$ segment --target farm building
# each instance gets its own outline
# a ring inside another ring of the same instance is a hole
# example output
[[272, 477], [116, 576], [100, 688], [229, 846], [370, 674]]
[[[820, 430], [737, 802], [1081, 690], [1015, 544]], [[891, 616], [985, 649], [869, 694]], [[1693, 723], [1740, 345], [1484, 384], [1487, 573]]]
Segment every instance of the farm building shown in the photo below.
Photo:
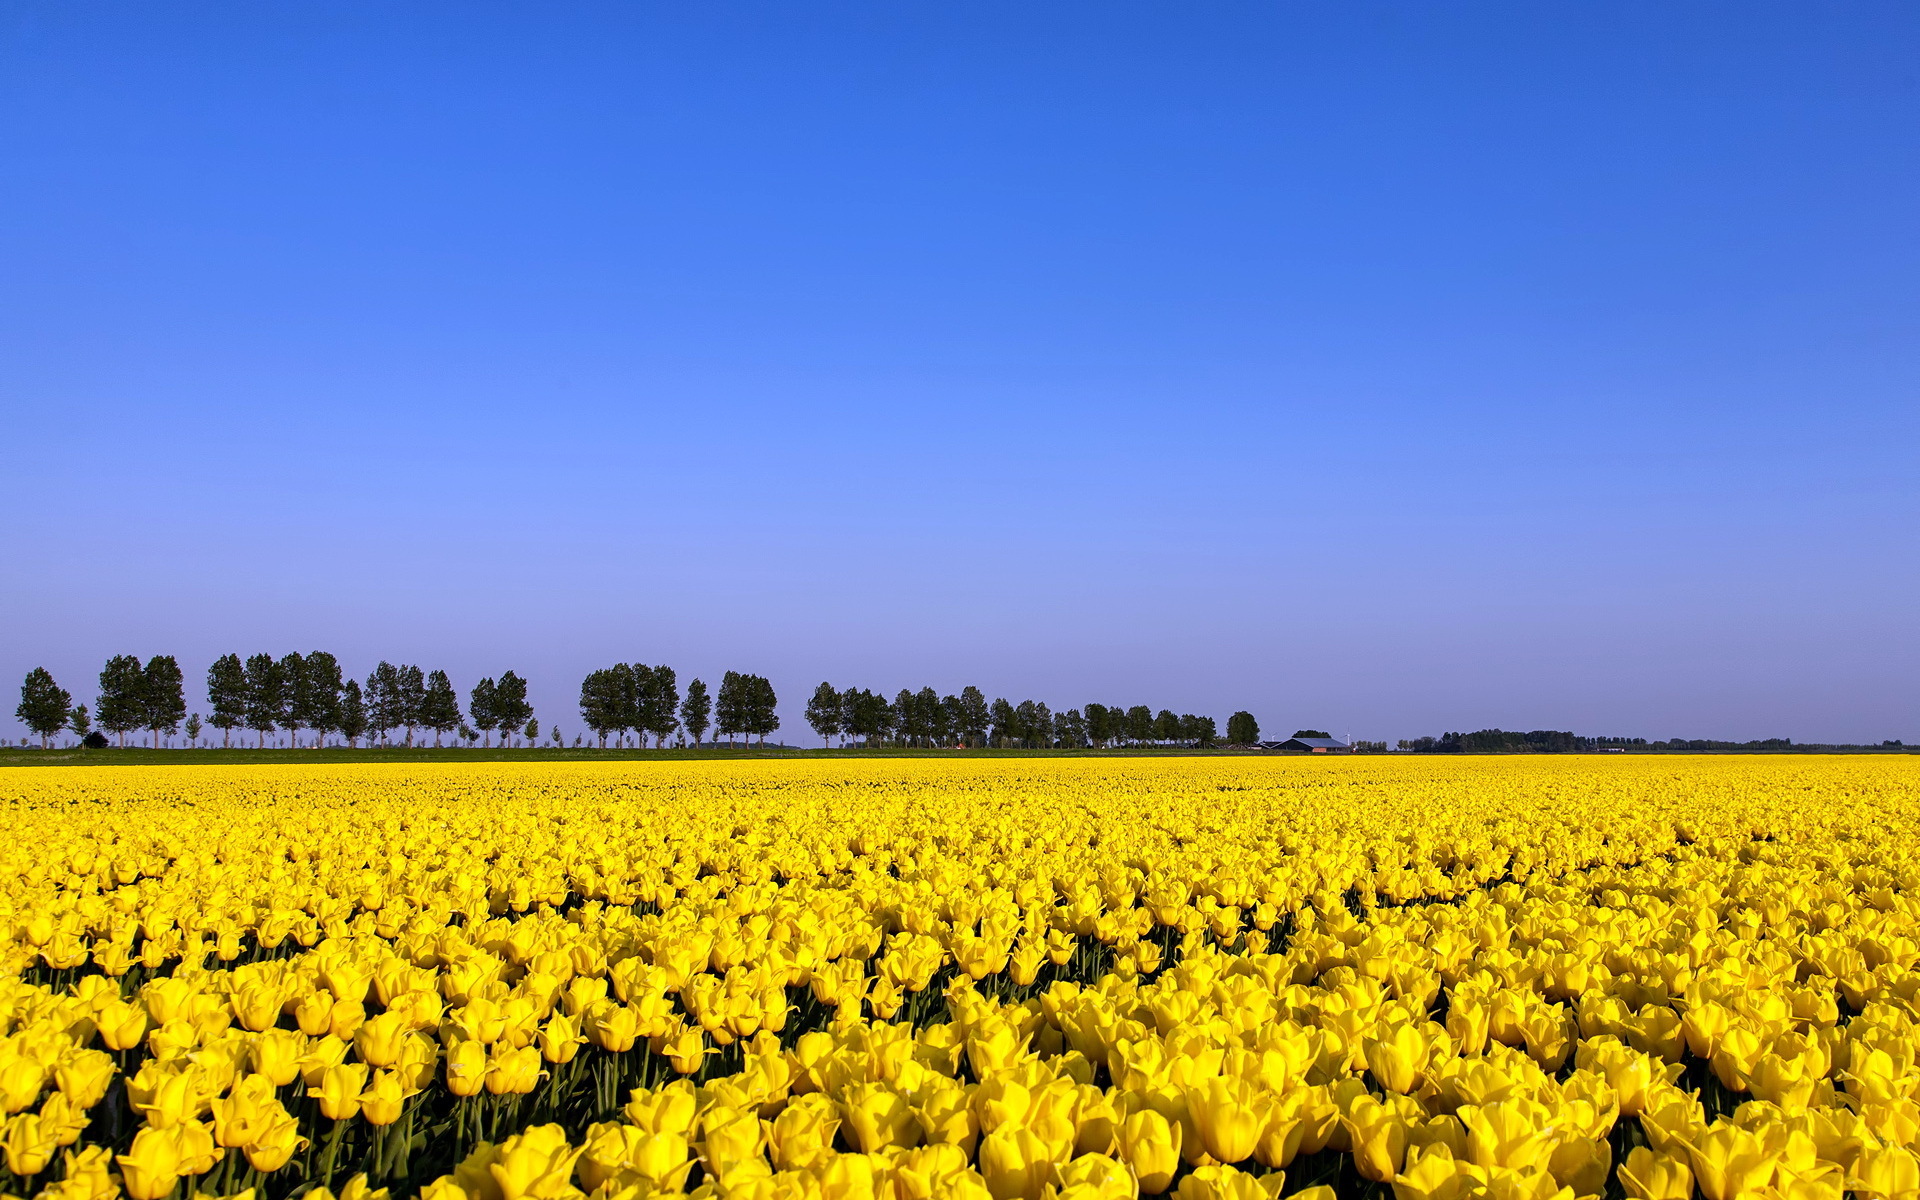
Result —
[[1329, 737], [1298, 737], [1279, 742], [1266, 742], [1261, 744], [1263, 748], [1284, 751], [1319, 753], [1352, 753], [1352, 748], [1348, 743]]

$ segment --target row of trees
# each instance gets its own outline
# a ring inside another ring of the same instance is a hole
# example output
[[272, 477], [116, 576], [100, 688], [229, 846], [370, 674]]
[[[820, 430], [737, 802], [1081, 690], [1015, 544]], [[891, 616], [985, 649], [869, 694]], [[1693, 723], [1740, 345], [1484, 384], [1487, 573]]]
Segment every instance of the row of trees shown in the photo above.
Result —
[[592, 672], [583, 680], [580, 696], [581, 719], [605, 747], [608, 737], [635, 734], [643, 742], [650, 735], [661, 748], [680, 729], [697, 746], [710, 728], [732, 742], [739, 737], [758, 737], [761, 743], [779, 728], [777, 697], [769, 679], [728, 670], [723, 677], [717, 696], [711, 696], [705, 682], [697, 678], [689, 682], [684, 699], [679, 693], [676, 674], [672, 667], [622, 663]]
[[1214, 719], [1142, 706], [1122, 707], [1094, 703], [1055, 714], [1044, 702], [1029, 700], [1014, 703], [1000, 697], [989, 702], [981, 690], [971, 685], [944, 697], [931, 687], [900, 690], [890, 703], [884, 696], [863, 688], [837, 688], [829, 682], [820, 683], [807, 704], [806, 720], [824, 742], [858, 740], [867, 745], [1065, 748], [1127, 744], [1171, 744], [1212, 745], [1216, 735]]
[[[446, 672], [380, 661], [363, 684], [345, 677], [334, 655], [318, 650], [309, 654], [222, 656], [206, 672], [209, 713], [204, 724], [222, 731], [224, 745], [230, 746], [235, 729], [254, 730], [263, 749], [269, 732], [285, 732], [290, 747], [299, 747], [301, 731], [312, 731], [317, 746], [336, 733], [356, 747], [363, 736], [386, 741], [395, 730], [404, 730], [405, 744], [412, 746], [417, 729], [433, 730], [436, 745], [454, 731], [470, 741], [499, 734], [504, 742], [517, 733], [536, 739], [538, 730], [524, 680], [512, 671], [482, 680], [470, 691], [465, 715]], [[189, 740], [198, 740], [204, 722], [198, 713], [188, 715], [183, 674], [173, 656], [154, 656], [143, 665], [135, 655], [111, 657], [99, 675], [95, 706], [73, 705], [71, 696], [43, 667], [31, 670], [24, 681], [16, 716], [40, 739], [44, 749], [64, 729], [86, 739], [95, 729], [115, 736], [124, 748], [128, 732], [148, 730], [155, 748], [184, 725]]]
[[[318, 650], [309, 654], [222, 656], [207, 670], [208, 719], [229, 747], [235, 730], [253, 730], [262, 748], [269, 732], [284, 732], [291, 747], [309, 730], [316, 746], [335, 734], [355, 746], [364, 737], [384, 742], [397, 731], [409, 747], [422, 730], [432, 730], [436, 747], [454, 732], [467, 740], [539, 736], [525, 681], [512, 671], [482, 680], [468, 693], [466, 713], [446, 672], [381, 661], [361, 683], [345, 677], [335, 656]], [[1078, 748], [1129, 745], [1213, 745], [1217, 735], [1213, 718], [1162, 709], [1093, 703], [1056, 713], [1043, 701], [992, 699], [973, 685], [943, 696], [931, 687], [900, 690], [891, 701], [874, 691], [822, 682], [807, 703], [806, 721], [825, 742], [856, 740], [870, 746]], [[631, 735], [662, 748], [678, 731], [698, 745], [712, 728], [717, 737], [765, 739], [780, 728], [775, 690], [767, 678], [728, 670], [714, 696], [700, 678], [690, 681], [683, 697], [672, 667], [623, 663], [591, 672], [580, 685], [580, 716], [601, 744]], [[150, 730], [155, 747], [186, 723], [189, 738], [198, 739], [202, 719], [187, 715], [182, 673], [172, 656], [157, 656], [144, 664], [134, 656], [116, 656], [103, 668], [95, 711], [71, 705], [71, 696], [41, 667], [27, 675], [17, 716], [46, 743], [64, 728], [85, 737], [92, 722], [124, 743], [132, 730]], [[1251, 714], [1237, 711], [1228, 721], [1228, 742], [1256, 743], [1260, 731]]]

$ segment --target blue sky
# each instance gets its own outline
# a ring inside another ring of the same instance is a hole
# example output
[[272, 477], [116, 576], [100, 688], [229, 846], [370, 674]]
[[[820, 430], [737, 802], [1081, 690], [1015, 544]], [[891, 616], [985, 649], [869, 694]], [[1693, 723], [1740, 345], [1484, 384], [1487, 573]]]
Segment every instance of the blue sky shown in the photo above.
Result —
[[356, 674], [381, 657], [448, 669], [460, 686], [510, 667], [530, 677], [539, 714], [572, 730], [579, 675], [619, 659], [770, 675], [796, 741], [804, 695], [818, 681], [1163, 707], [1387, 738], [1494, 725], [1657, 737], [1920, 738], [1916, 469], [1920, 456], [1920, 11], [1909, 5], [651, 5], [14, 3], [0, 9], [0, 449], [0, 676], [43, 664], [85, 699], [106, 655], [176, 653], [193, 680], [218, 653], [332, 648]]

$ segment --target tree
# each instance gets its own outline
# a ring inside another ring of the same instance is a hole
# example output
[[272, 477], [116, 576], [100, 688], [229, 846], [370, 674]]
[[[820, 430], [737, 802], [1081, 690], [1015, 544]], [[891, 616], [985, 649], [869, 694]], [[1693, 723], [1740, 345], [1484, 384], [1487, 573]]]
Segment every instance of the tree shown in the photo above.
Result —
[[712, 705], [707, 686], [702, 680], [696, 678], [689, 683], [681, 707], [681, 721], [697, 747], [709, 726]]
[[400, 725], [399, 668], [382, 659], [369, 674], [364, 687], [364, 695], [370, 742], [376, 734], [383, 744], [390, 731]]
[[537, 719], [529, 718], [522, 732], [527, 740], [529, 747], [532, 747], [539, 737], [540, 727]]
[[40, 737], [43, 750], [50, 748], [52, 736], [66, 726], [72, 714], [70, 693], [60, 688], [50, 673], [43, 668], [37, 666], [26, 674], [21, 690], [21, 699], [15, 715], [27, 728]]
[[425, 686], [423, 670], [417, 665], [404, 665], [398, 667], [395, 678], [396, 724], [405, 728], [405, 745], [412, 747], [414, 727], [423, 724], [422, 715], [425, 702]]
[[1168, 709], [1163, 709], [1157, 715], [1154, 722], [1153, 734], [1156, 739], [1162, 742], [1174, 742], [1181, 739], [1182, 729], [1179, 715]]
[[76, 736], [84, 741], [89, 735], [91, 728], [91, 716], [88, 706], [83, 704], [74, 708], [69, 716], [68, 727]]
[[939, 735], [942, 746], [952, 746], [965, 743], [964, 726], [964, 705], [959, 696], [949, 694], [940, 700], [940, 716]]
[[307, 694], [308, 684], [305, 657], [297, 652], [292, 652], [280, 658], [279, 669], [284, 691], [283, 726], [289, 734], [289, 749], [298, 748], [298, 731], [306, 725], [311, 705]]
[[341, 669], [337, 659], [329, 652], [317, 651], [304, 656], [299, 702], [302, 708], [297, 719], [316, 732], [315, 746], [324, 745], [327, 733], [339, 731], [341, 694], [344, 686]]
[[269, 654], [257, 654], [249, 657], [245, 665], [245, 724], [258, 733], [258, 747], [264, 749], [264, 736], [284, 722], [287, 705], [286, 683], [280, 666]]
[[582, 720], [597, 737], [601, 748], [605, 749], [607, 737], [621, 726], [620, 714], [621, 698], [618, 678], [612, 669], [598, 669], [589, 673], [582, 682], [579, 705]]
[[366, 734], [368, 726], [366, 707], [360, 685], [350, 678], [344, 684], [338, 709], [338, 730], [348, 741], [350, 747], [357, 747], [358, 740]]
[[184, 726], [184, 732], [191, 746], [197, 746], [197, 741], [203, 728], [202, 717], [196, 712], [189, 715]]
[[144, 670], [137, 656], [119, 655], [109, 659], [99, 675], [99, 691], [94, 719], [100, 728], [115, 735], [120, 746], [124, 749], [126, 732], [145, 726], [146, 707], [143, 693], [145, 682]]
[[1128, 708], [1126, 715], [1126, 733], [1130, 741], [1138, 743], [1151, 742], [1155, 732], [1154, 714], [1148, 706], [1139, 705]]
[[1088, 703], [1084, 709], [1085, 733], [1095, 746], [1104, 746], [1113, 735], [1111, 712], [1104, 704]]
[[1002, 698], [996, 698], [988, 709], [991, 723], [990, 738], [993, 743], [1004, 748], [1008, 740], [1018, 735], [1019, 720], [1013, 705]]
[[216, 660], [207, 672], [207, 689], [211, 710], [209, 724], [223, 731], [223, 748], [230, 748], [232, 730], [246, 724], [247, 679], [242, 661], [237, 654], [227, 654]]
[[1068, 709], [1056, 717], [1054, 731], [1057, 746], [1068, 749], [1078, 749], [1086, 746], [1088, 742], [1085, 719], [1079, 709]]
[[991, 722], [989, 707], [984, 694], [976, 687], [969, 685], [960, 692], [960, 722], [958, 732], [969, 746], [984, 746]]
[[182, 672], [175, 658], [169, 655], [151, 657], [143, 671], [142, 696], [145, 708], [143, 726], [151, 732], [155, 749], [159, 749], [162, 733], [170, 735], [175, 732], [186, 715]]
[[[1291, 737], [1295, 738], [1315, 738], [1328, 739], [1333, 736], [1324, 730], [1296, 730]], [[1497, 733], [1500, 731], [1493, 731], [1491, 732]]]
[[748, 714], [746, 693], [747, 677], [730, 670], [725, 673], [716, 698], [714, 715], [717, 733], [726, 735], [731, 746], [736, 735], [748, 733]]
[[922, 735], [923, 727], [915, 694], [908, 689], [903, 688], [896, 695], [892, 706], [895, 716], [894, 727], [900, 746], [917, 746]]
[[495, 686], [492, 709], [493, 717], [502, 737], [503, 747], [509, 744], [512, 734], [522, 728], [534, 715], [534, 710], [527, 700], [527, 682], [510, 669], [501, 675]]
[[1215, 719], [1209, 716], [1196, 716], [1194, 726], [1195, 744], [1197, 748], [1206, 749], [1211, 749], [1215, 747], [1217, 740], [1217, 730]]
[[1029, 746], [1035, 748], [1051, 748], [1054, 738], [1054, 718], [1048, 706], [1043, 702], [1033, 702], [1032, 710], [1023, 715], [1024, 736]]
[[1235, 745], [1253, 745], [1260, 740], [1258, 723], [1250, 712], [1242, 710], [1233, 713], [1228, 719], [1226, 737], [1228, 743]]
[[497, 685], [490, 676], [478, 682], [469, 693], [468, 712], [471, 723], [486, 736], [486, 745], [490, 747], [491, 730], [499, 725], [497, 709]]
[[745, 732], [758, 736], [760, 744], [764, 746], [767, 736], [777, 731], [781, 723], [777, 711], [777, 696], [769, 680], [764, 677], [750, 675], [745, 677], [747, 726]]
[[678, 726], [679, 693], [676, 674], [671, 667], [663, 665], [651, 668], [636, 667], [636, 679], [639, 685], [639, 701], [636, 726], [643, 734], [652, 733], [656, 740], [656, 748], [664, 747], [666, 740]]
[[833, 737], [842, 731], [842, 712], [840, 695], [829, 682], [824, 681], [818, 685], [808, 703], [804, 714], [807, 722], [819, 737], [823, 738], [823, 745], [829, 745]]
[[443, 736], [459, 728], [462, 717], [457, 695], [445, 670], [436, 670], [427, 677], [418, 714], [420, 724], [435, 732], [435, 748], [441, 747]]

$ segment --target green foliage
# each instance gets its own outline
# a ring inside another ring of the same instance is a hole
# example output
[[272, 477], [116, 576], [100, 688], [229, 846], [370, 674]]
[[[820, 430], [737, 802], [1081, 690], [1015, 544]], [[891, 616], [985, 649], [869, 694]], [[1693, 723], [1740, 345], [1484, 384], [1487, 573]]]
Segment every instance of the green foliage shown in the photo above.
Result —
[[237, 654], [227, 654], [216, 660], [209, 668], [206, 681], [211, 711], [208, 723], [223, 731], [223, 745], [231, 745], [231, 731], [246, 724], [247, 679], [244, 665]]
[[1233, 713], [1228, 719], [1226, 735], [1227, 743], [1235, 745], [1251, 745], [1260, 741], [1259, 728], [1256, 720], [1250, 712], [1242, 710]]
[[59, 687], [50, 673], [43, 668], [35, 667], [26, 675], [21, 690], [21, 699], [15, 715], [27, 728], [40, 737], [43, 750], [49, 746], [51, 737], [66, 726], [72, 714], [70, 693]]
[[144, 727], [146, 716], [144, 668], [136, 656], [119, 655], [108, 659], [99, 676], [99, 689], [94, 720], [104, 730], [115, 735], [124, 748], [126, 732]]
[[698, 746], [711, 723], [712, 704], [707, 685], [697, 677], [689, 683], [681, 707], [681, 719], [694, 744]]
[[255, 654], [246, 661], [244, 671], [244, 709], [246, 726], [257, 732], [259, 748], [264, 748], [265, 734], [285, 722], [288, 703], [286, 682], [281, 666], [269, 654]]
[[141, 689], [145, 712], [142, 725], [152, 733], [154, 748], [159, 748], [161, 735], [175, 733], [186, 714], [182, 672], [174, 656], [153, 656], [144, 667]]
[[821, 737], [824, 745], [830, 743], [831, 739], [842, 731], [842, 707], [840, 695], [830, 682], [823, 681], [816, 688], [805, 709], [805, 719], [817, 735]]

